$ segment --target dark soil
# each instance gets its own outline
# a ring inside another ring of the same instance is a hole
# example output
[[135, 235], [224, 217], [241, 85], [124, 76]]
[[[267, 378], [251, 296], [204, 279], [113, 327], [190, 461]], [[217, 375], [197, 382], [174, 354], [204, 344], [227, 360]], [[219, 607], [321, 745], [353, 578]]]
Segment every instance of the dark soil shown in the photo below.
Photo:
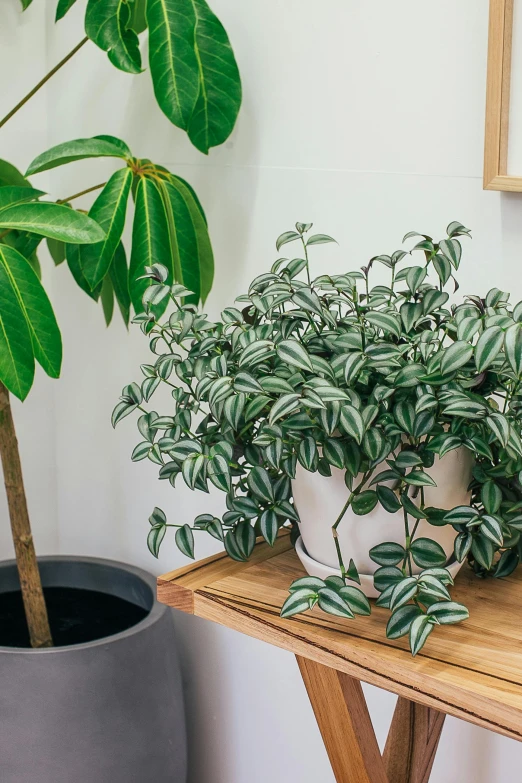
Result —
[[[148, 611], [122, 598], [96, 591], [73, 588], [51, 587], [44, 590], [54, 645], [59, 647], [88, 642], [104, 638], [131, 628], [147, 616]], [[0, 646], [19, 647], [30, 647], [28, 630], [24, 614], [21, 591], [0, 593]]]

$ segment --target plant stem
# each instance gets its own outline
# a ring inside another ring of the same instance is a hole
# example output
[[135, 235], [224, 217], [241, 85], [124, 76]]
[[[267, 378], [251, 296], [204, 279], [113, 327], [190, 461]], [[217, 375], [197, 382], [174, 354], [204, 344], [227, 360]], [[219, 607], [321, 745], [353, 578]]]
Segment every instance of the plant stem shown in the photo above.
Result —
[[306, 262], [306, 268], [308, 284], [310, 285], [311, 284], [311, 280], [309, 266], [309, 260], [307, 248], [305, 240], [303, 236], [301, 234], [301, 240], [303, 245], [305, 258]]
[[66, 198], [60, 199], [55, 202], [58, 204], [63, 204], [73, 200], [96, 190], [103, 188], [108, 182], [104, 182], [93, 186], [92, 186], [84, 190], [74, 194]]
[[412, 576], [412, 570], [410, 550], [410, 545], [411, 541], [409, 528], [408, 515], [406, 508], [403, 508], [405, 529], [405, 542], [406, 556], [404, 564], [403, 569], [406, 567], [406, 561], [408, 565], [409, 575]]
[[10, 404], [9, 393], [5, 386], [0, 383], [0, 454], [2, 463], [13, 539], [24, 607], [32, 647], [49, 647], [53, 645], [41, 581], [30, 524], [24, 487], [18, 444]]
[[67, 54], [30, 92], [0, 121], [0, 129], [4, 125], [42, 88], [50, 79], [60, 69], [80, 50], [89, 39], [86, 36], [82, 41]]

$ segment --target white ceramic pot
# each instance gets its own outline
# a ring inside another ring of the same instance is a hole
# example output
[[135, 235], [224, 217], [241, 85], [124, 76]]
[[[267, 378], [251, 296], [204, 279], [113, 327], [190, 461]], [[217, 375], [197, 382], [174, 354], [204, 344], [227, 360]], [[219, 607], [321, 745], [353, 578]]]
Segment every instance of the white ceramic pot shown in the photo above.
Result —
[[[344, 471], [332, 467], [331, 478], [307, 471], [298, 463], [295, 479], [292, 483], [294, 500], [300, 517], [300, 530], [303, 544], [302, 551], [307, 557], [301, 559], [308, 573], [312, 574], [310, 561], [314, 561], [332, 574], [339, 572], [339, 565], [331, 528], [347, 500], [349, 492], [344, 481]], [[378, 503], [373, 511], [364, 516], [357, 516], [349, 508], [337, 530], [338, 537], [345, 565], [352, 557], [360, 575], [372, 575], [378, 566], [369, 558], [369, 550], [380, 543], [393, 542], [404, 544], [404, 519], [402, 510], [391, 515]], [[459, 448], [448, 453], [441, 459], [435, 457], [434, 465], [425, 471], [436, 481], [437, 487], [424, 487], [425, 505], [448, 510], [456, 506], [468, 504], [470, 497], [468, 488], [471, 477], [472, 455], [466, 448]], [[422, 519], [417, 527], [416, 538], [428, 537], [438, 542], [447, 554], [449, 561], [453, 554], [453, 547], [456, 531], [449, 525], [437, 527]], [[383, 463], [382, 471], [388, 466]], [[415, 568], [416, 574], [422, 569]]]

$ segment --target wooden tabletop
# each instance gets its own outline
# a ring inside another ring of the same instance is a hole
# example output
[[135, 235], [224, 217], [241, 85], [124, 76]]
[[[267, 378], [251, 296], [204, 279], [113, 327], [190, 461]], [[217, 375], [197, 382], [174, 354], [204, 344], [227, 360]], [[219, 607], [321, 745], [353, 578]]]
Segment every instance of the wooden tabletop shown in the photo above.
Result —
[[158, 599], [169, 606], [221, 624], [425, 705], [522, 741], [522, 570], [505, 579], [478, 580], [466, 565], [462, 568], [452, 591], [452, 599], [466, 604], [470, 612], [470, 619], [459, 625], [437, 627], [420, 653], [412, 659], [406, 640], [388, 641], [384, 635], [389, 612], [372, 605], [372, 617], [357, 617], [353, 620], [333, 617], [317, 609], [290, 619], [282, 619], [279, 614], [291, 581], [305, 573], [286, 534], [277, 540], [273, 549], [264, 543], [257, 544], [248, 563], [238, 563], [221, 554], [158, 577]]

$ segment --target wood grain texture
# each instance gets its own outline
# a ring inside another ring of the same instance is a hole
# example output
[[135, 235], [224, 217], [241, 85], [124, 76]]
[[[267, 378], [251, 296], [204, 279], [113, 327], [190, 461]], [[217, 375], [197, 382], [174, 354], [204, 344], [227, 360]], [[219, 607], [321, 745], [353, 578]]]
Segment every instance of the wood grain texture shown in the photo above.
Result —
[[344, 674], [305, 658], [298, 656], [297, 660], [332, 767], [337, 783], [389, 783], [379, 749], [360, 682]]
[[383, 756], [384, 764], [390, 783], [428, 783], [445, 719], [445, 714], [403, 698], [399, 698], [396, 706]]
[[508, 143], [513, 27], [513, 12], [514, 0], [490, 0], [489, 31], [486, 102], [485, 144], [484, 155], [484, 189], [518, 192], [522, 190], [522, 176], [508, 176]]
[[[517, 739], [522, 739], [522, 625], [519, 618], [519, 608], [522, 603], [522, 574], [519, 570], [504, 580], [478, 580], [466, 566], [461, 570], [452, 593], [453, 599], [465, 603], [470, 611], [470, 620], [455, 626], [441, 626], [431, 635], [421, 653], [412, 659], [406, 639], [391, 641], [385, 638], [385, 627], [389, 614], [387, 610], [373, 606], [371, 616], [352, 620], [326, 615], [318, 609], [291, 619], [281, 619], [280, 609], [287, 595], [290, 582], [305, 574], [287, 537], [282, 537], [272, 550], [267, 544], [257, 544], [252, 561], [236, 564], [220, 556], [161, 577], [159, 596], [173, 606], [187, 609], [186, 592], [191, 593], [190, 610], [196, 615], [216, 622], [417, 702]], [[184, 607], [179, 604], [179, 586], [185, 591]]]

